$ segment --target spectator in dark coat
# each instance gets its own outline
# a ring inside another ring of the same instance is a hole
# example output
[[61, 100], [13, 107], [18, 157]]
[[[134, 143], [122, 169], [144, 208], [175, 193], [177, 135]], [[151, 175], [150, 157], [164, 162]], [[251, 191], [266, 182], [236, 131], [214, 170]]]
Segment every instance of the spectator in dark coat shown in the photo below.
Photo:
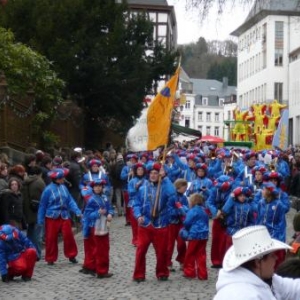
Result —
[[37, 214], [41, 195], [46, 185], [42, 178], [42, 169], [37, 166], [31, 168], [31, 172], [32, 174], [27, 177], [24, 182], [22, 192], [23, 190], [23, 200], [24, 200], [23, 204], [25, 217], [28, 225], [27, 230], [27, 237], [32, 241], [35, 246], [37, 250], [38, 256], [39, 258], [41, 255], [41, 239], [42, 241], [41, 232], [41, 226], [37, 226]]
[[2, 191], [1, 199], [0, 216], [0, 225], [9, 224], [21, 230], [24, 229], [25, 225], [23, 211], [23, 200], [22, 195], [20, 191], [22, 186], [21, 182], [17, 178], [11, 177], [8, 183], [8, 189]]

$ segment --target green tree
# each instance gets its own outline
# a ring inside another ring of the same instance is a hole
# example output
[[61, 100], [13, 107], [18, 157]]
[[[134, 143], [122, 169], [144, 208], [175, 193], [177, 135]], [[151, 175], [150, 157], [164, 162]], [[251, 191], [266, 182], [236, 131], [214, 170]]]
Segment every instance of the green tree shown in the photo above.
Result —
[[166, 74], [172, 74], [176, 68], [174, 61], [177, 54], [168, 52], [159, 45], [155, 45], [153, 41], [153, 25], [144, 15], [129, 17], [126, 3], [119, 4], [110, 0], [63, 0], [59, 1], [45, 0], [34, 1], [30, 0], [9, 1], [5, 8], [5, 12], [0, 19], [0, 23], [9, 28], [15, 33], [16, 39], [29, 45], [51, 60], [56, 71], [66, 82], [65, 93], [86, 109], [87, 114], [86, 123], [87, 132], [86, 139], [92, 145], [95, 140], [99, 140], [100, 130], [110, 126], [117, 130], [126, 132], [132, 124], [132, 120], [139, 115], [142, 107], [142, 100], [146, 94], [153, 92], [152, 88], [153, 80], [157, 80]]
[[26, 97], [29, 90], [34, 91], [34, 96], [36, 117], [34, 123], [37, 135], [42, 134], [46, 120], [50, 120], [53, 116], [55, 112], [55, 108], [62, 100], [62, 90], [64, 86], [64, 82], [58, 78], [57, 74], [53, 71], [51, 63], [44, 57], [35, 51], [21, 43], [16, 43], [12, 32], [0, 27], [0, 68], [5, 74], [8, 85], [8, 93], [10, 97]]

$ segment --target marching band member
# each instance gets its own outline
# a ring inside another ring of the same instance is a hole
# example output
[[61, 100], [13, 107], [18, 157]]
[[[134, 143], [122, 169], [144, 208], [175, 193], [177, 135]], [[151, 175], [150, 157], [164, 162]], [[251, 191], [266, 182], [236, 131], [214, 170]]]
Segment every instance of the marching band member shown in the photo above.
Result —
[[[156, 275], [157, 279], [163, 281], [168, 280], [169, 272], [167, 258], [168, 236], [169, 215], [171, 199], [176, 197], [174, 186], [166, 175], [163, 167], [158, 163], [154, 163], [149, 171], [149, 179], [139, 190], [133, 207], [134, 211], [134, 215], [137, 220], [139, 225], [138, 234], [138, 243], [136, 252], [135, 267], [133, 276], [133, 280], [137, 282], [145, 281], [146, 269], [146, 255], [150, 244], [152, 243], [155, 250], [156, 258]], [[160, 175], [162, 179], [160, 185], [158, 184]]]
[[76, 257], [78, 252], [76, 243], [72, 232], [70, 214], [70, 210], [78, 217], [82, 216], [81, 212], [64, 183], [64, 179], [68, 171], [67, 169], [54, 169], [47, 174], [53, 180], [44, 190], [41, 196], [38, 213], [37, 224], [41, 226], [45, 224], [45, 260], [49, 265], [53, 265], [58, 256], [58, 236], [60, 232], [62, 233], [64, 248], [64, 253], [71, 263], [77, 263]]

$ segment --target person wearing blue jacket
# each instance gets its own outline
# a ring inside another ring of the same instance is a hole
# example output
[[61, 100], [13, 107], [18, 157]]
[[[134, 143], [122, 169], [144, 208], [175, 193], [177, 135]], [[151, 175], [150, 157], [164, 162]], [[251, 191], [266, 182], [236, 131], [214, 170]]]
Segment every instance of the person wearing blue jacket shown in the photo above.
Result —
[[132, 242], [131, 240], [132, 245], [136, 247], [137, 246], [138, 236], [138, 225], [137, 221], [134, 216], [133, 211], [133, 207], [136, 196], [137, 193], [140, 187], [147, 181], [146, 178], [146, 165], [142, 163], [137, 163], [133, 165], [133, 173], [134, 173], [133, 177], [128, 183], [128, 187], [129, 201], [128, 206], [130, 209], [130, 221], [132, 232]]
[[44, 190], [41, 196], [37, 218], [37, 224], [42, 227], [45, 223], [45, 261], [52, 266], [58, 257], [58, 236], [61, 231], [64, 244], [64, 253], [71, 263], [77, 263], [76, 257], [78, 252], [77, 247], [72, 230], [71, 222], [70, 211], [74, 213], [77, 217], [81, 217], [82, 214], [75, 201], [64, 184], [64, 179], [69, 170], [66, 169], [54, 169], [48, 173], [48, 175], [52, 181]]
[[187, 212], [186, 217], [183, 223], [184, 227], [180, 233], [182, 238], [188, 241], [188, 245], [186, 254], [184, 262], [183, 272], [183, 276], [187, 278], [196, 278], [196, 277], [200, 280], [207, 280], [208, 276], [207, 274], [206, 257], [206, 248], [209, 232], [209, 218], [205, 210], [204, 199], [202, 195], [198, 194], [193, 194], [190, 198], [190, 210]]
[[3, 283], [4, 282], [8, 282], [14, 279], [14, 277], [21, 276], [23, 281], [30, 281], [33, 275], [35, 265], [37, 258], [37, 253], [36, 249], [33, 244], [20, 230], [13, 226], [6, 224], [0, 226], [0, 270]]
[[120, 176], [120, 178], [122, 181], [122, 195], [124, 204], [125, 216], [125, 226], [130, 226], [130, 217], [131, 213], [130, 212], [130, 207], [128, 207], [129, 201], [128, 185], [129, 181], [133, 178], [133, 167], [138, 161], [138, 156], [135, 154], [127, 154], [126, 159], [126, 164], [122, 169]]
[[172, 154], [168, 154], [166, 158], [166, 163], [164, 167], [165, 167], [167, 174], [167, 175], [171, 181], [172, 182], [174, 183], [179, 177], [181, 172], [181, 170], [175, 161], [173, 154], [171, 153]]
[[236, 232], [245, 227], [255, 224], [254, 214], [255, 210], [255, 206], [249, 201], [249, 196], [250, 198], [252, 192], [250, 188], [246, 187], [238, 187], [233, 190], [231, 194], [220, 211], [226, 225], [227, 240], [226, 241], [226, 252], [232, 245], [232, 237]]
[[80, 272], [86, 274], [97, 275], [97, 278], [108, 278], [114, 275], [109, 272], [109, 235], [107, 226], [111, 221], [114, 214], [114, 210], [107, 196], [104, 192], [106, 181], [98, 178], [90, 183], [93, 193], [88, 201], [84, 210], [83, 217], [84, 254], [85, 253], [83, 266]]
[[149, 171], [149, 180], [144, 185], [140, 187], [133, 205], [134, 216], [137, 220], [139, 225], [138, 234], [138, 244], [136, 252], [134, 273], [133, 274], [133, 280], [137, 282], [141, 282], [145, 280], [146, 266], [146, 255], [150, 244], [152, 243], [155, 250], [156, 258], [156, 275], [157, 279], [163, 281], [168, 280], [169, 272], [167, 261], [168, 233], [170, 204], [172, 199], [176, 197], [175, 189], [171, 181], [166, 175], [164, 168], [158, 163], [154, 163]]
[[196, 175], [197, 175], [196, 179], [193, 180], [186, 193], [188, 197], [193, 194], [195, 193], [199, 193], [203, 194], [205, 201], [209, 196], [209, 192], [210, 190], [213, 186], [212, 180], [207, 177], [208, 172], [208, 168], [206, 164], [202, 163], [197, 163], [195, 167]]
[[[258, 213], [256, 221], [256, 225], [262, 225], [266, 226], [271, 237], [282, 242], [285, 242], [286, 232], [286, 225], [285, 216], [287, 212], [286, 209], [286, 205], [281, 201], [279, 197], [280, 193], [279, 189], [271, 182], [267, 182], [264, 184], [264, 188], [262, 192], [262, 198], [258, 202], [257, 209]], [[285, 251], [277, 252], [278, 259], [276, 264], [279, 265], [285, 258]]]
[[176, 198], [172, 198], [171, 202], [171, 206], [169, 214], [170, 220], [169, 228], [168, 247], [168, 266], [171, 271], [175, 271], [174, 266], [173, 268], [172, 258], [174, 250], [175, 240], [177, 244], [177, 255], [176, 260], [180, 265], [180, 269], [182, 269], [186, 252], [186, 244], [184, 240], [179, 236], [179, 232], [183, 226], [183, 222], [185, 218], [186, 212], [188, 211], [189, 205], [188, 200], [185, 194], [188, 184], [185, 179], [178, 179], [174, 182], [174, 186], [176, 190]]
[[[106, 182], [106, 186], [104, 192], [107, 196], [110, 199], [112, 188], [109, 178], [109, 177], [106, 173], [105, 169], [102, 166], [102, 162], [98, 159], [92, 159], [88, 161], [87, 165], [89, 169], [88, 169], [87, 173], [84, 174], [82, 179], [80, 183], [80, 189], [83, 190], [87, 189], [87, 188], [91, 189], [89, 183], [97, 179], [105, 180]], [[80, 193], [83, 194], [83, 192]]]
[[197, 159], [196, 155], [192, 154], [188, 154], [186, 157], [187, 164], [182, 161], [179, 156], [175, 153], [173, 153], [173, 156], [175, 161], [177, 165], [181, 170], [181, 174], [179, 177], [184, 179], [188, 181], [188, 182], [192, 182], [196, 177], [195, 168], [194, 170], [197, 160]]
[[223, 220], [220, 215], [219, 210], [223, 207], [230, 195], [233, 188], [233, 182], [232, 178], [226, 175], [222, 175], [217, 178], [207, 200], [207, 205], [213, 219], [212, 228], [212, 239], [211, 254], [212, 268], [221, 268], [223, 260], [226, 250], [226, 241], [227, 237], [226, 232], [226, 228]]

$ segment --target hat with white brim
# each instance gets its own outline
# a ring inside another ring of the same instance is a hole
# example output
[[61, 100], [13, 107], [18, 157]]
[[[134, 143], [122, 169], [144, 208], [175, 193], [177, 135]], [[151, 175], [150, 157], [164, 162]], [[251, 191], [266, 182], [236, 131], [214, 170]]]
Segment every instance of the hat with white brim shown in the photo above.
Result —
[[278, 250], [287, 249], [292, 249], [289, 245], [274, 239], [272, 239], [266, 227], [264, 226], [250, 226], [240, 230], [232, 236], [232, 240], [233, 244], [228, 250], [225, 255], [223, 262], [223, 269], [226, 271], [231, 271], [242, 265], [244, 263], [251, 260], [259, 258], [267, 254]]

